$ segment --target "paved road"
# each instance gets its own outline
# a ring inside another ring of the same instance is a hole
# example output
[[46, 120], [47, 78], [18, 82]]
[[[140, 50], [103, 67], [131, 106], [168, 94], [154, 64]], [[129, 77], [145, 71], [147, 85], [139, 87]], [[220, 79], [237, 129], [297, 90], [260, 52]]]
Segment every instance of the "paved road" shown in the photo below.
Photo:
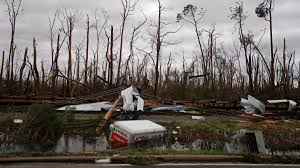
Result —
[[[227, 163], [223, 164], [211, 164], [213, 163], [205, 164], [185, 164], [179, 163], [181, 164], [163, 164], [151, 166], [151, 167], [156, 168], [275, 168], [299, 168], [300, 166], [300, 165], [289, 165], [273, 164], [267, 165], [269, 164], [262, 164], [258, 165], [254, 164], [231, 164]], [[117, 165], [107, 164], [103, 165], [99, 164], [78, 164], [58, 163], [33, 163], [29, 164], [16, 164], [0, 165], [0, 168], [103, 168], [107, 167], [116, 168], [125, 168], [130, 167], [143, 168], [143, 166], [133, 166], [126, 164], [121, 164]]]

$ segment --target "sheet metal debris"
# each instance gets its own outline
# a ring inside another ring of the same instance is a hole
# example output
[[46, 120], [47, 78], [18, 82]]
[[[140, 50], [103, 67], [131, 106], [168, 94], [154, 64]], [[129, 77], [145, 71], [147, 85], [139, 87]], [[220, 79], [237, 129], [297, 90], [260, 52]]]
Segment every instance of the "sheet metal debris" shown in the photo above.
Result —
[[258, 111], [263, 112], [261, 113], [265, 112], [265, 105], [261, 102], [252, 96], [250, 95], [248, 95], [248, 99], [244, 99], [242, 98], [240, 103], [245, 109], [244, 111], [247, 113], [254, 113]]
[[56, 109], [59, 111], [71, 110], [72, 111], [95, 111], [108, 110], [112, 105], [112, 103], [108, 101], [104, 101], [106, 102], [89, 103], [87, 104], [71, 105], [66, 106]]
[[[123, 110], [127, 111], [143, 111], [144, 109], [144, 101], [141, 97], [140, 94], [137, 89], [133, 86], [130, 87], [126, 89], [121, 92], [121, 95], [123, 99]], [[136, 106], [136, 110], [135, 109]]]

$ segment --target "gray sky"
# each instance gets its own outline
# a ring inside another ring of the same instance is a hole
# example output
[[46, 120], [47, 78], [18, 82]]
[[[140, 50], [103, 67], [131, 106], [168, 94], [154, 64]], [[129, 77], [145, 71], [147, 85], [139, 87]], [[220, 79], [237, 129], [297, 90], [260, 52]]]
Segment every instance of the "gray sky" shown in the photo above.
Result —
[[[29, 47], [31, 53], [32, 40], [35, 36], [38, 44], [38, 53], [39, 58], [45, 60], [46, 62], [50, 60], [50, 46], [48, 22], [48, 16], [53, 17], [56, 10], [64, 8], [72, 10], [78, 10], [83, 17], [75, 24], [74, 41], [74, 45], [85, 40], [85, 13], [89, 13], [92, 24], [94, 21], [94, 13], [96, 9], [102, 9], [106, 10], [109, 17], [109, 25], [113, 24], [118, 34], [121, 20], [120, 11], [121, 13], [121, 4], [120, 0], [29, 0], [23, 0], [22, 8], [24, 10], [18, 19], [16, 31], [17, 32], [16, 39], [17, 49], [22, 56], [25, 47]], [[229, 12], [229, 7], [233, 6], [236, 0], [162, 0], [163, 5], [168, 9], [164, 14], [169, 22], [175, 22], [177, 13], [181, 12], [184, 6], [188, 4], [192, 4], [207, 10], [206, 15], [202, 22], [202, 27], [208, 29], [214, 25], [217, 33], [220, 34], [219, 43], [222, 43], [228, 51], [233, 47], [233, 42], [237, 40], [234, 31], [234, 22], [228, 18]], [[275, 46], [282, 48], [284, 36], [287, 40], [287, 45], [289, 49], [296, 50], [296, 53], [300, 51], [300, 13], [299, 9], [300, 5], [300, 0], [276, 0], [276, 4], [274, 14], [274, 34]], [[143, 21], [144, 18], [141, 11], [147, 16], [148, 20], [140, 35], [141, 39], [135, 43], [141, 48], [146, 47], [149, 40], [148, 32], [154, 31], [148, 26], [154, 22], [157, 15], [157, 0], [139, 0], [136, 10], [134, 15], [130, 16], [126, 28], [126, 34], [132, 33], [132, 25], [137, 25], [138, 22]], [[179, 45], [163, 48], [163, 54], [167, 56], [171, 50], [174, 58], [178, 63], [181, 63], [183, 50], [188, 60], [192, 57], [194, 51], [197, 46], [195, 34], [191, 26], [186, 23], [181, 30], [176, 34], [172, 35], [168, 38], [171, 41], [181, 41]], [[249, 0], [244, 2], [245, 9], [249, 17], [246, 24], [248, 30], [254, 33], [258, 38], [262, 35], [262, 31], [268, 27], [268, 23], [257, 17], [254, 12], [256, 5], [263, 0]], [[8, 52], [10, 30], [4, 0], [0, 0], [0, 38], [0, 50], [4, 50]], [[260, 47], [264, 49], [264, 53], [267, 55], [269, 51], [269, 36], [267, 31]], [[66, 44], [62, 50], [60, 61], [62, 65], [66, 60]], [[128, 42], [129, 36], [125, 36], [125, 45], [124, 56], [128, 55]], [[91, 40], [91, 51], [95, 49], [95, 38], [92, 29]], [[168, 29], [174, 30], [180, 25], [172, 24]], [[118, 40], [114, 52], [118, 51]], [[296, 59], [299, 60], [299, 54], [296, 54]], [[102, 43], [106, 43], [103, 39]], [[60, 26], [58, 22], [57, 27]]]

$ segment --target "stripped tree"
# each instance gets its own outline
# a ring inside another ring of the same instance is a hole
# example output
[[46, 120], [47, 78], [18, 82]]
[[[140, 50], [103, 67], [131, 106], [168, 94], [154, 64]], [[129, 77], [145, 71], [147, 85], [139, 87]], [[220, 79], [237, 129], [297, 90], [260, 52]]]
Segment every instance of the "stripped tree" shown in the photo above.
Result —
[[[203, 74], [208, 74], [209, 70], [208, 69], [208, 60], [204, 53], [204, 47], [201, 40], [202, 32], [200, 25], [202, 20], [205, 15], [206, 11], [202, 8], [199, 9], [197, 6], [190, 4], [189, 4], [185, 6], [182, 12], [177, 14], [177, 21], [183, 21], [188, 23], [192, 25], [196, 35], [200, 53], [202, 65], [202, 72]], [[205, 75], [204, 78], [204, 82], [207, 87], [208, 85], [208, 77]]]
[[[98, 78], [98, 72], [99, 66], [98, 68], [99, 60], [100, 45], [100, 41], [101, 33], [102, 33], [104, 29], [107, 24], [108, 20], [108, 15], [107, 17], [106, 11], [102, 10], [100, 15], [99, 10], [96, 10], [95, 13], [95, 22], [94, 27], [96, 31], [96, 48], [95, 52], [96, 56], [95, 67], [95, 72], [94, 76]], [[103, 22], [101, 24], [101, 18], [103, 18]]]
[[11, 91], [11, 87], [13, 79], [13, 62], [16, 46], [15, 41], [15, 37], [16, 25], [17, 17], [21, 14], [22, 10], [21, 7], [22, 1], [20, 0], [17, 2], [14, 0], [5, 0], [6, 5], [7, 9], [8, 17], [10, 24], [11, 29], [9, 51], [7, 67], [7, 80], [9, 88], [10, 93]]
[[238, 31], [239, 39], [242, 49], [243, 47], [245, 62], [246, 66], [246, 70], [248, 77], [248, 90], [249, 94], [252, 94], [254, 90], [253, 87], [253, 65], [252, 51], [251, 53], [253, 40], [253, 35], [249, 34], [246, 35], [244, 32], [244, 23], [247, 18], [246, 14], [245, 14], [243, 2], [236, 2], [236, 6], [230, 8], [231, 14], [229, 17], [231, 19], [235, 21], [235, 27], [237, 27]]
[[275, 66], [276, 54], [276, 50], [274, 53], [273, 40], [273, 28], [272, 21], [273, 23], [272, 17], [272, 13], [274, 9], [274, 0], [263, 0], [263, 2], [259, 4], [259, 5], [255, 10], [255, 12], [259, 18], [264, 18], [268, 23], [269, 21], [270, 41], [270, 50], [271, 48], [270, 58], [269, 71], [270, 69], [269, 80], [269, 86], [271, 87], [275, 87]]
[[165, 22], [162, 15], [165, 10], [161, 2], [161, 0], [157, 0], [158, 2], [158, 13], [157, 22], [155, 26], [154, 26], [156, 29], [156, 34], [152, 36], [153, 42], [154, 40], [155, 50], [155, 61], [153, 61], [155, 66], [154, 92], [153, 92], [155, 97], [157, 94], [159, 83], [160, 72], [159, 74], [160, 68], [159, 68], [161, 57], [161, 48], [166, 46], [169, 45], [174, 45], [179, 43], [177, 42], [167, 42], [166, 39], [167, 41], [166, 37], [171, 34], [177, 33], [181, 28], [182, 26], [177, 29], [173, 31], [161, 31], [167, 26], [171, 24], [166, 22]]
[[71, 87], [72, 81], [71, 83], [72, 77], [72, 42], [73, 32], [75, 25], [77, 15], [76, 14], [77, 11], [68, 11], [65, 9], [60, 13], [62, 17], [61, 19], [60, 17], [61, 25], [61, 29], [60, 29], [67, 37], [68, 56], [67, 75], [67, 82], [66, 91], [66, 95], [69, 96], [71, 91]]
[[122, 60], [123, 48], [123, 44], [124, 34], [126, 22], [129, 16], [132, 15], [133, 12], [137, 1], [133, 2], [133, 4], [131, 0], [121, 0], [123, 9], [123, 12], [121, 13], [122, 19], [121, 31], [120, 38], [120, 45], [119, 58], [118, 62], [117, 77], [116, 76], [117, 81], [117, 85], [119, 84], [120, 78], [121, 64]]

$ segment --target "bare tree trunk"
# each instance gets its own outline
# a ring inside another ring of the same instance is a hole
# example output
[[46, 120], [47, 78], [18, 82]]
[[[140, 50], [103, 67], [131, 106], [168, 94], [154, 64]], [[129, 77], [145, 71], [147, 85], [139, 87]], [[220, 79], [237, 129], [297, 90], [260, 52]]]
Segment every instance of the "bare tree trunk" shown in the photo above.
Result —
[[16, 48], [14, 46], [13, 53], [11, 56], [11, 67], [10, 65], [11, 69], [10, 72], [11, 70], [10, 75], [11, 75], [10, 80], [11, 81], [10, 84], [10, 89], [12, 89], [12, 87], [14, 84], [14, 53]]
[[159, 61], [160, 57], [161, 41], [161, 16], [162, 8], [160, 0], [158, 0], [158, 6], [159, 4], [158, 9], [159, 9], [158, 12], [158, 21], [157, 25], [156, 40], [156, 56], [155, 73], [155, 77], [154, 92], [154, 96], [158, 95], [157, 94], [159, 78]]
[[[80, 80], [80, 51], [79, 51], [76, 49], [77, 50], [76, 53], [77, 66], [77, 70], [76, 75], [77, 75], [76, 80]], [[87, 67], [86, 66], [85, 71], [87, 71]], [[86, 84], [87, 84], [87, 81], [83, 82]]]
[[[110, 60], [109, 56], [110, 44], [110, 40], [109, 36], [106, 35], [107, 37], [106, 53], [105, 55], [106, 57], [105, 63], [105, 67], [103, 71], [103, 77], [110, 85], [110, 77], [109, 72], [110, 74], [109, 68], [107, 70], [107, 67], [111, 67], [110, 66]], [[107, 74], [108, 72], [108, 76]]]
[[269, 23], [270, 29], [270, 37], [271, 53], [271, 57], [270, 74], [270, 85], [272, 88], [275, 87], [275, 55], [273, 45], [273, 34], [272, 17], [272, 10], [271, 12], [272, 8], [273, 0], [271, 0], [269, 8], [270, 12], [269, 13], [269, 21], [270, 25]]
[[20, 69], [19, 82], [19, 92], [22, 93], [23, 91], [23, 87], [22, 89], [23, 85], [23, 73], [26, 66], [26, 62], [28, 50], [28, 48], [26, 48], [24, 53], [23, 62]]
[[45, 82], [45, 71], [44, 66], [44, 62], [42, 59], [41, 63], [42, 77], [41, 88], [44, 89], [45, 89], [45, 85], [46, 87]]
[[30, 86], [29, 87], [30, 83], [31, 69], [30, 69], [27, 76], [26, 81], [26, 86], [24, 92], [26, 95], [28, 93]]
[[109, 76], [110, 82], [109, 80], [110, 86], [111, 88], [113, 84], [113, 56], [114, 58], [113, 49], [113, 40], [114, 42], [113, 35], [113, 26], [111, 26], [111, 38], [110, 43], [111, 41], [110, 48], [110, 57], [109, 62], [110, 60], [109, 65]]
[[285, 98], [288, 94], [288, 90], [289, 84], [287, 82], [287, 78], [288, 74], [286, 66], [286, 41], [284, 37], [283, 55], [283, 65], [281, 73], [282, 73], [281, 82], [282, 83], [284, 83], [284, 96]]
[[58, 34], [57, 39], [56, 53], [55, 54], [53, 66], [52, 73], [52, 80], [51, 85], [52, 83], [52, 92], [53, 96], [55, 94], [56, 82], [58, 74], [58, 60], [60, 48], [60, 34]]
[[67, 78], [68, 78], [67, 81], [67, 85], [66, 92], [67, 96], [69, 96], [70, 90], [72, 86], [71, 87], [71, 83], [70, 81], [72, 78], [72, 31], [71, 31], [68, 37], [68, 63]]
[[4, 62], [5, 53], [3, 50], [2, 56], [2, 60], [0, 72], [0, 86], [2, 87], [3, 76]]
[[6, 62], [6, 79], [8, 87], [9, 90], [10, 84], [10, 67], [11, 57], [9, 54], [8, 60]]
[[35, 79], [34, 86], [35, 94], [38, 94], [39, 92], [40, 84], [40, 80], [39, 82], [40, 78], [39, 73], [37, 67], [37, 62], [36, 64], [37, 58], [36, 43], [36, 41], [34, 37], [33, 40], [33, 69], [34, 73], [33, 74], [35, 75], [33, 75]]
[[117, 85], [119, 85], [120, 72], [122, 57], [123, 41], [124, 31], [125, 23], [125, 19], [123, 18], [121, 30], [120, 47], [118, 64], [117, 75]]
[[86, 37], [86, 52], [85, 67], [85, 72], [84, 83], [86, 84], [88, 80], [87, 77], [88, 77], [87, 70], [88, 66], [89, 52], [89, 36], [90, 28], [89, 21], [89, 17], [87, 14], [87, 30], [86, 34], [87, 32]]

